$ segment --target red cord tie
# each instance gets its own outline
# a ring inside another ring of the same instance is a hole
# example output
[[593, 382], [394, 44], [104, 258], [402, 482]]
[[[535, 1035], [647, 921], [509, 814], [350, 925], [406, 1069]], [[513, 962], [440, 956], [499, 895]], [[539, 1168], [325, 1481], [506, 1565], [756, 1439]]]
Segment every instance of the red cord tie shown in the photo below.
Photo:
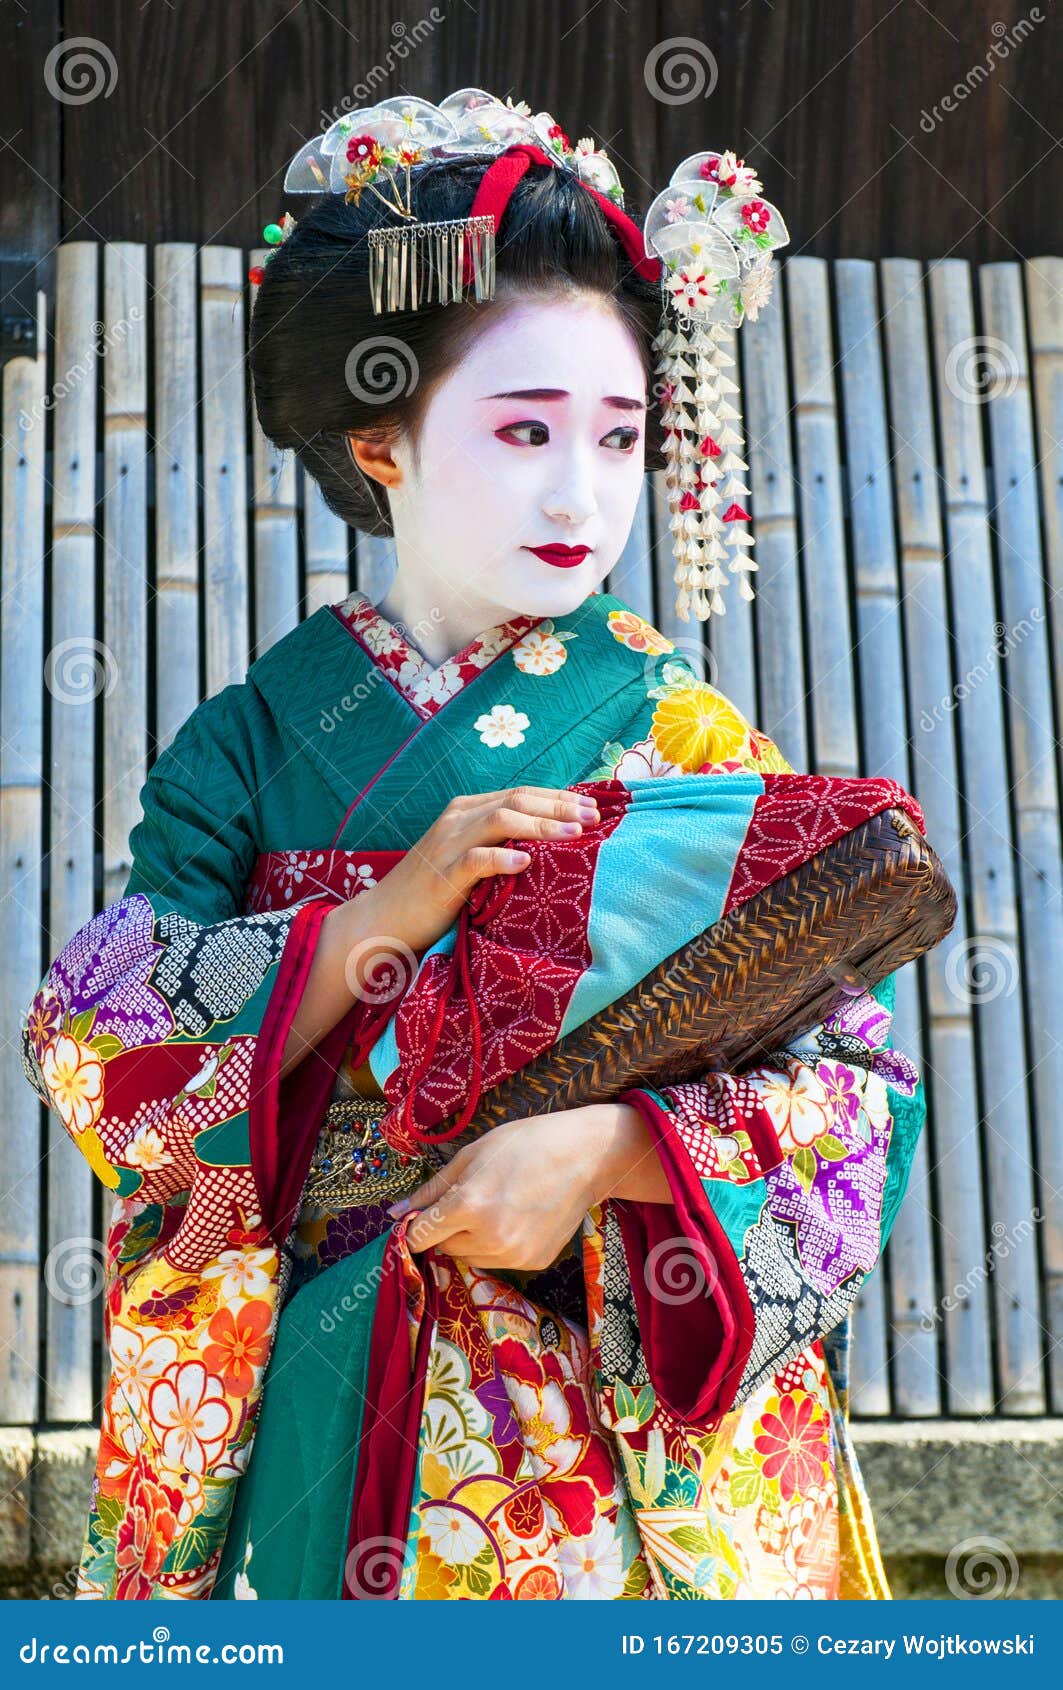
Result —
[[[558, 168], [557, 163], [545, 150], [531, 143], [515, 143], [496, 158], [483, 175], [469, 213], [470, 218], [489, 215], [494, 218], [496, 237], [512, 193], [533, 162]], [[628, 255], [636, 272], [648, 281], [660, 281], [663, 266], [660, 259], [646, 254], [643, 234], [636, 223], [607, 196], [575, 174], [575, 180], [596, 199]], [[463, 268], [463, 280], [465, 287], [473, 284], [472, 254], [466, 249]]]

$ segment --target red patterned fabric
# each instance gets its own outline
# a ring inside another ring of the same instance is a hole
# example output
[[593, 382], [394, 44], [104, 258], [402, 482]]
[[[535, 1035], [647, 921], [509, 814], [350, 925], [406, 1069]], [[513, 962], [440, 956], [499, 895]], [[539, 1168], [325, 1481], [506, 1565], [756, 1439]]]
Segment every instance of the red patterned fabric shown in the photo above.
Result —
[[337, 901], [347, 900], [374, 886], [405, 853], [395, 850], [346, 850], [328, 848], [263, 853], [257, 860], [247, 888], [245, 908], [248, 914], [283, 909], [320, 894], [329, 894]]
[[517, 873], [479, 881], [461, 912], [453, 955], [431, 955], [395, 1015], [396, 1038], [403, 1057], [403, 1098], [393, 1132], [394, 1142], [412, 1145], [411, 1130], [415, 1123], [431, 1125], [457, 1110], [460, 1119], [441, 1138], [456, 1136], [468, 1123], [480, 1095], [553, 1043], [559, 1034], [574, 988], [591, 963], [589, 931], [595, 872], [602, 846], [620, 824], [631, 797], [619, 782], [581, 784], [573, 789], [597, 793], [601, 822], [557, 852], [531, 841], [529, 866]]
[[925, 837], [924, 814], [916, 799], [894, 780], [764, 773], [764, 794], [756, 803], [740, 857], [737, 862], [724, 913], [752, 897], [882, 810], [894, 807], [905, 809]]

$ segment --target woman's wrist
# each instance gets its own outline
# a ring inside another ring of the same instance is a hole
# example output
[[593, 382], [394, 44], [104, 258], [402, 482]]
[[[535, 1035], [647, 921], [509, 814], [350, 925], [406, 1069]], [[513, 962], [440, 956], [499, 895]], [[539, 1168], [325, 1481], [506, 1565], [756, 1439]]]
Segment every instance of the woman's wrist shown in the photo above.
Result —
[[671, 1190], [666, 1173], [657, 1152], [654, 1134], [639, 1109], [631, 1103], [612, 1102], [588, 1106], [589, 1122], [595, 1147], [591, 1183], [595, 1203], [610, 1198], [666, 1203], [671, 1201]]

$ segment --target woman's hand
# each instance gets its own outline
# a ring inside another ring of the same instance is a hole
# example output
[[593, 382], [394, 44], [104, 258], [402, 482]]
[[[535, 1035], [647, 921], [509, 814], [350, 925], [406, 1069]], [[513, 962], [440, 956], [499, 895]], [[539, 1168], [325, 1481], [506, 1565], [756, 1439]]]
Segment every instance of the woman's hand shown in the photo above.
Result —
[[575, 836], [600, 818], [595, 799], [566, 790], [528, 785], [480, 794], [455, 796], [432, 825], [377, 885], [355, 899], [364, 922], [369, 919], [373, 933], [400, 941], [416, 952], [429, 948], [449, 929], [477, 882], [492, 875], [516, 872], [528, 866], [530, 854], [501, 844], [508, 839], [545, 840]]
[[594, 799], [562, 789], [520, 785], [508, 790], [454, 797], [433, 824], [377, 884], [331, 910], [325, 918], [306, 982], [286, 1039], [281, 1064], [282, 1077], [295, 1067], [362, 997], [379, 1003], [379, 971], [390, 959], [400, 980], [411, 971], [416, 958], [446, 933], [477, 882], [493, 874], [519, 872], [531, 861], [528, 853], [501, 845], [508, 838], [544, 840], [577, 835], [600, 818]]
[[638, 1111], [629, 1105], [601, 1104], [506, 1122], [456, 1153], [449, 1163], [389, 1212], [420, 1211], [407, 1228], [406, 1241], [412, 1251], [436, 1247], [477, 1267], [537, 1271], [549, 1266], [575, 1234], [586, 1212], [605, 1197], [623, 1195], [648, 1201], [670, 1202], [670, 1189], [649, 1130]]

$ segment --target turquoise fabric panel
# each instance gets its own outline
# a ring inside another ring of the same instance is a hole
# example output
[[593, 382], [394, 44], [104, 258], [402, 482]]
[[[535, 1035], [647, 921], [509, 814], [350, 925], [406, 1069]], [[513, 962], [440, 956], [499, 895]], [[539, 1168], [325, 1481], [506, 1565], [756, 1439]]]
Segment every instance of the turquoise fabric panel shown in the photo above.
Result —
[[707, 778], [700, 774], [630, 780], [631, 806], [616, 829], [602, 842], [595, 869], [590, 922], [591, 964], [576, 985], [562, 1024], [562, 1037], [642, 980], [651, 969], [719, 919], [756, 802], [764, 794], [764, 781], [755, 773], [741, 772]]
[[291, 1297], [280, 1316], [249, 1467], [240, 1479], [213, 1599], [235, 1598], [240, 1574], [259, 1598], [338, 1599], [341, 1594], [380, 1266], [391, 1228], [370, 1244], [318, 1274]]
[[724, 1229], [737, 1259], [741, 1262], [744, 1257], [746, 1233], [759, 1220], [765, 1199], [765, 1180], [758, 1178], [743, 1185], [737, 1185], [727, 1180], [705, 1180], [701, 1182], [716, 1217]]

